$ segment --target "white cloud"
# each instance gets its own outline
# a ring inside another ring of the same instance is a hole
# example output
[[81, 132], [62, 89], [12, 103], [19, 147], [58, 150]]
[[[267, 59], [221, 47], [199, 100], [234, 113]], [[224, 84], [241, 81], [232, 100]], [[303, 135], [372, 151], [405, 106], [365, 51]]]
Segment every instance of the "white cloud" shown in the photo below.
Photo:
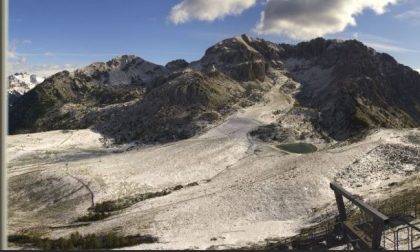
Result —
[[420, 8], [416, 8], [416, 9], [409, 10], [401, 13], [395, 16], [398, 19], [404, 20], [407, 19], [419, 19], [420, 17]]
[[234, 15], [238, 15], [247, 9], [255, 5], [257, 0], [183, 0], [182, 2], [174, 6], [171, 11], [169, 16], [169, 20], [175, 24], [179, 24], [187, 22], [194, 19], [202, 21], [212, 21], [223, 18], [226, 16]]
[[45, 55], [43, 56], [50, 57], [55, 56], [55, 54], [51, 52], [47, 52], [43, 54]]
[[16, 60], [18, 56], [17, 55], [16, 48], [16, 44], [17, 43], [13, 42], [9, 45], [9, 48], [7, 54], [8, 60]]
[[20, 72], [25, 72], [31, 74], [35, 74], [42, 77], [47, 77], [64, 70], [72, 71], [76, 69], [81, 66], [70, 64], [30, 64], [27, 62], [21, 62], [15, 61], [13, 62], [9, 62], [8, 67], [8, 73], [9, 75]]
[[262, 12], [260, 20], [255, 30], [259, 34], [284, 34], [291, 38], [298, 40], [305, 39], [309, 39], [343, 31], [350, 25], [356, 27], [356, 16], [360, 14], [366, 9], [370, 9], [379, 14], [385, 13], [387, 5], [396, 3], [400, 0], [292, 0], [267, 0], [265, 10]]
[[399, 43], [395, 40], [372, 34], [366, 33], [361, 33], [357, 32], [352, 34], [353, 38], [363, 41], [374, 41], [380, 43], [387, 44], [391, 44], [395, 45]]
[[[76, 58], [85, 57], [93, 57], [116, 56], [120, 54], [112, 53], [99, 53], [95, 54], [93, 53], [89, 54], [85, 53], [61, 53], [49, 52], [49, 51], [41, 53], [26, 53], [18, 51], [17, 48], [22, 46], [25, 44], [33, 43], [29, 40], [14, 40], [9, 44], [8, 55], [7, 53], [8, 62], [7, 66], [9, 75], [15, 73], [26, 72], [30, 74], [36, 74], [43, 77], [47, 77], [58, 72], [65, 70], [72, 71], [84, 66], [80, 64], [73, 64], [69, 63], [65, 64], [60, 64], [52, 63], [50, 57], [55, 57], [60, 59], [78, 57]], [[48, 58], [51, 63], [45, 64], [40, 64], [34, 63], [34, 58], [38, 59], [42, 58], [44, 61]], [[63, 61], [70, 62], [75, 60], [61, 60]]]
[[7, 55], [9, 60], [10, 59], [16, 59], [17, 57], [16, 52], [12, 50], [8, 50]]
[[378, 51], [391, 52], [406, 53], [404, 52], [420, 53], [420, 51], [404, 48], [397, 45], [384, 43], [378, 42], [367, 41], [363, 41], [366, 45], [375, 49]]
[[411, 25], [412, 24], [416, 25], [420, 25], [420, 8], [415, 8], [401, 13], [395, 16], [398, 20], [405, 21], [409, 21]]
[[420, 68], [418, 69], [415, 70], [420, 73]]
[[[7, 67], [9, 75], [19, 72], [26, 72], [32, 74], [36, 74], [42, 77], [47, 77], [60, 71], [67, 70], [71, 71], [76, 69], [79, 65], [67, 64], [33, 64], [28, 60], [27, 56], [32, 56], [28, 54], [24, 54], [17, 52], [17, 45], [26, 43], [13, 41], [10, 46], [8, 52], [8, 62]], [[43, 56], [48, 56], [46, 52]]]
[[8, 70], [10, 74], [10, 72], [20, 68], [20, 66], [23, 66], [27, 64], [27, 58], [18, 54], [16, 50], [16, 43], [12, 42], [8, 50], [8, 55], [7, 53], [8, 61]]
[[[352, 38], [356, 39], [362, 42], [368, 46], [373, 48], [378, 51], [382, 52], [393, 53], [420, 53], [420, 51], [404, 47], [400, 45], [398, 41], [383, 37], [371, 34], [365, 33], [352, 33]], [[348, 39], [348, 36], [347, 38], [344, 39]]]

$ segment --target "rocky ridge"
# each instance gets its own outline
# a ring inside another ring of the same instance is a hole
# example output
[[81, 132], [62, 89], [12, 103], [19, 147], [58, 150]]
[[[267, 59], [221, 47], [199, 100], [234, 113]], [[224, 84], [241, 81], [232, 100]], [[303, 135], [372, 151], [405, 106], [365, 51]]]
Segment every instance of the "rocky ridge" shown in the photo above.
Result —
[[[336, 140], [344, 140], [359, 136], [369, 129], [380, 127], [389, 128], [419, 127], [420, 123], [420, 74], [410, 68], [397, 63], [390, 55], [377, 52], [355, 40], [346, 41], [317, 39], [295, 45], [279, 44], [243, 35], [224, 40], [209, 48], [200, 60], [189, 63], [184, 60], [175, 60], [164, 66], [155, 65], [138, 57], [125, 55], [104, 63], [96, 63], [71, 73], [63, 72], [54, 75], [19, 99], [10, 116], [10, 133], [34, 132], [59, 129], [75, 129], [91, 127], [117, 142], [126, 142], [137, 140], [147, 143], [172, 141], [191, 137], [205, 130], [239, 108], [255, 103], [272, 87], [279, 75], [287, 76], [289, 80], [278, 92], [293, 94], [295, 106], [282, 117], [270, 130], [280, 132], [288, 131], [287, 122], [302, 116], [309, 135], [314, 133]], [[275, 132], [271, 136], [280, 135]]]

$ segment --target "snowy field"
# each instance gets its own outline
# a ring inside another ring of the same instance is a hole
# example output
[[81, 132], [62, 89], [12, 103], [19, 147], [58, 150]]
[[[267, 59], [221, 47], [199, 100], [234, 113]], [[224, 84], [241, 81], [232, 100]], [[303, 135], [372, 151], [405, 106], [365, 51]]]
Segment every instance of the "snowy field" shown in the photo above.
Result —
[[[291, 110], [294, 100], [278, 90], [286, 80], [280, 78], [263, 102], [239, 111], [204, 134], [190, 139], [162, 145], [135, 147], [131, 145], [115, 146], [107, 142], [98, 134], [89, 130], [69, 131], [58, 131], [10, 136], [8, 141], [10, 209], [9, 233], [34, 230], [52, 238], [67, 236], [71, 233], [77, 231], [83, 234], [117, 232], [124, 235], [149, 234], [158, 237], [158, 243], [140, 245], [129, 249], [181, 249], [234, 248], [257, 244], [264, 244], [264, 239], [286, 237], [296, 234], [319, 214], [326, 211], [335, 212], [334, 197], [328, 183], [335, 179], [349, 190], [366, 198], [380, 198], [399, 189], [387, 186], [392, 182], [405, 181], [418, 181], [420, 166], [420, 143], [414, 139], [420, 139], [420, 130], [377, 130], [360, 142], [343, 145], [313, 141], [320, 151], [309, 154], [297, 154], [287, 153], [270, 144], [251, 138], [248, 133], [259, 126], [274, 122], [283, 115], [272, 112]], [[107, 200], [115, 200], [136, 194], [161, 191], [179, 185], [184, 187], [167, 195], [139, 202], [102, 220], [80, 225], [75, 219], [86, 214], [88, 207]]]

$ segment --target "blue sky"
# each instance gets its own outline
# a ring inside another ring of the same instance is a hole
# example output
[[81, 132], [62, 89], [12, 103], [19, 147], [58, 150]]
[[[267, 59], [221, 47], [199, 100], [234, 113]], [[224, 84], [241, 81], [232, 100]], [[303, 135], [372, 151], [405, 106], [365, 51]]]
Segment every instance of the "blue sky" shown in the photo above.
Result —
[[[16, 0], [9, 0], [9, 71], [29, 71], [43, 74], [82, 66], [97, 61], [106, 61], [118, 55], [127, 54], [134, 54], [159, 64], [164, 64], [173, 59], [183, 58], [189, 61], [199, 59], [208, 47], [225, 38], [244, 33], [276, 42], [294, 43], [319, 36], [346, 39], [356, 38], [380, 51], [389, 53], [402, 63], [416, 69], [420, 69], [420, 0], [378, 0], [379, 6], [369, 3], [360, 3], [374, 0], [323, 0], [313, 0], [313, 4], [320, 3], [316, 6], [306, 6], [308, 1], [296, 0], [292, 4], [284, 0], [226, 0], [179, 0]], [[344, 15], [340, 11], [351, 9], [351, 13]], [[337, 16], [328, 16], [332, 12], [336, 12]], [[260, 18], [264, 12], [264, 21]]]

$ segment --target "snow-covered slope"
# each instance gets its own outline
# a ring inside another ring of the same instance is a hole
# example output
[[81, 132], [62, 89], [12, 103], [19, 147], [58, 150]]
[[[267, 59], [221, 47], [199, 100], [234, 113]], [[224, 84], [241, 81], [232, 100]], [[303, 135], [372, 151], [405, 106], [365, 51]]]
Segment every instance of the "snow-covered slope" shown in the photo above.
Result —
[[22, 95], [44, 81], [44, 78], [36, 75], [35, 74], [21, 73], [16, 73], [14, 74], [9, 76], [8, 79], [9, 83], [8, 92], [10, 94], [17, 94]]
[[[418, 176], [420, 168], [418, 163], [408, 164], [406, 158], [388, 163], [387, 158], [401, 152], [419, 151], [418, 142], [406, 139], [419, 138], [419, 130], [382, 130], [375, 132], [364, 140], [348, 145], [311, 141], [319, 148], [318, 152], [306, 155], [287, 153], [270, 144], [251, 138], [249, 132], [259, 126], [274, 122], [281, 117], [287, 117], [287, 112], [294, 106], [291, 97], [279, 91], [281, 86], [287, 83], [287, 78], [281, 76], [262, 102], [239, 111], [203, 135], [170, 144], [133, 148], [128, 151], [123, 147], [113, 151], [101, 146], [100, 135], [88, 130], [63, 132], [59, 131], [11, 136], [9, 143], [9, 155], [10, 211], [9, 232], [16, 233], [26, 230], [38, 231], [51, 238], [67, 237], [76, 230], [82, 234], [117, 232], [121, 235], [149, 234], [158, 237], [159, 243], [138, 245], [134, 249], [179, 249], [234, 248], [264, 243], [264, 239], [286, 237], [296, 234], [303, 227], [311, 225], [311, 220], [327, 211], [334, 212], [334, 196], [329, 187], [329, 181], [336, 179], [346, 185], [349, 190], [364, 197], [378, 196], [379, 188], [386, 189], [388, 184], [412, 176]], [[81, 223], [75, 220], [87, 214], [87, 209], [91, 206], [108, 200], [112, 201], [149, 192], [160, 192], [180, 185], [184, 186], [170, 194], [135, 203], [103, 220]], [[399, 169], [395, 162], [410, 168], [409, 172], [391, 172]], [[299, 131], [299, 123], [288, 125]], [[373, 176], [360, 176], [364, 170]], [[374, 162], [382, 165], [371, 169]], [[387, 178], [378, 180], [383, 175]], [[80, 144], [82, 139], [87, 142]], [[393, 148], [387, 149], [390, 144]]]

